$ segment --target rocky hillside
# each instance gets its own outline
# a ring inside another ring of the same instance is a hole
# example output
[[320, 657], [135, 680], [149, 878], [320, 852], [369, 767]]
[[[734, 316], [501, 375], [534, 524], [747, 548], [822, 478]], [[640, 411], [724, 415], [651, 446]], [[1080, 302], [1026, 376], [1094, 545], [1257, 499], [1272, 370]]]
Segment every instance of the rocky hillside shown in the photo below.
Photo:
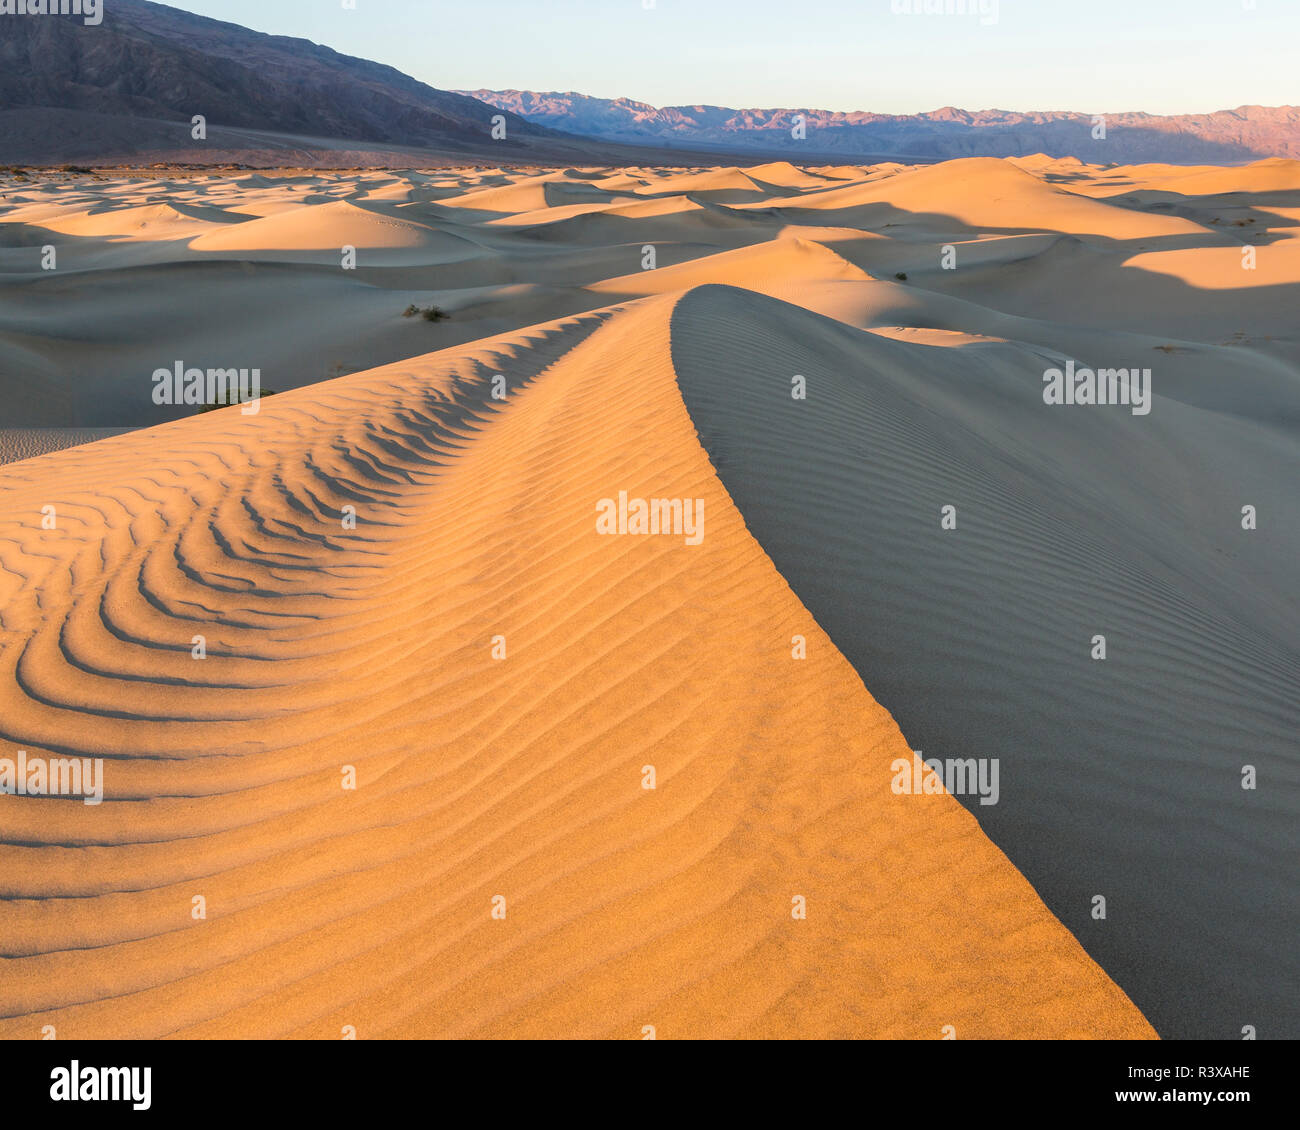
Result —
[[47, 16], [6, 17], [0, 41], [0, 161], [95, 155], [94, 134], [104, 133], [103, 145], [115, 153], [176, 148], [193, 149], [189, 121], [201, 113], [214, 131], [241, 129], [352, 143], [351, 150], [372, 150], [381, 145], [427, 147], [456, 152], [507, 148], [515, 157], [562, 141], [552, 130], [507, 113], [507, 141], [493, 141], [490, 135], [493, 110], [474, 98], [432, 88], [390, 67], [341, 54], [305, 40], [268, 35], [143, 0], [111, 0], [100, 26], [86, 26], [82, 18]]

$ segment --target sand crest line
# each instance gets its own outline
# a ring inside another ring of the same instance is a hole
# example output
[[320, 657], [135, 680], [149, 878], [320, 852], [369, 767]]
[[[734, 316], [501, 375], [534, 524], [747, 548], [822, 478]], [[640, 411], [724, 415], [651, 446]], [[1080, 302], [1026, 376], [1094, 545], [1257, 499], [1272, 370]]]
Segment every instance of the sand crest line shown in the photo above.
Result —
[[[17, 463], [0, 471], [0, 485], [15, 513], [37, 515], [44, 499], [59, 498], [59, 537], [29, 519], [0, 539], [0, 579], [38, 550], [66, 555], [23, 573], [3, 606], [0, 691], [5, 727], [91, 747], [105, 738], [151, 751], [115, 762], [114, 796], [92, 823], [9, 799], [0, 864], [10, 908], [0, 925], [0, 1036], [52, 1023], [62, 1035], [307, 1036], [551, 1035], [684, 1034], [937, 1034], [948, 1024], [969, 1035], [1041, 1031], [1150, 1037], [1151, 1029], [951, 795], [894, 796], [884, 770], [908, 743], [793, 595], [741, 519], [697, 439], [671, 364], [670, 327], [678, 295], [663, 295], [272, 397], [255, 418], [222, 411], [42, 458], [39, 481]], [[708, 537], [685, 553], [678, 537], [601, 537], [593, 529], [591, 482], [622, 483], [650, 483], [698, 522], [708, 505]], [[906, 850], [917, 889], [881, 884], [867, 861]], [[955, 990], [992, 963], [1002, 972], [996, 997]], [[29, 592], [78, 561], [79, 584]], [[125, 536], [143, 512], [160, 515], [148, 540]], [[208, 659], [195, 661], [187, 647], [195, 631], [209, 636]], [[954, 905], [945, 876], [977, 876]], [[199, 740], [222, 742], [223, 757], [193, 756]], [[511, 390], [504, 406], [490, 396], [498, 372]], [[340, 527], [343, 506], [356, 508], [356, 529]], [[274, 714], [292, 685], [296, 711]], [[620, 379], [635, 356], [638, 380]]]

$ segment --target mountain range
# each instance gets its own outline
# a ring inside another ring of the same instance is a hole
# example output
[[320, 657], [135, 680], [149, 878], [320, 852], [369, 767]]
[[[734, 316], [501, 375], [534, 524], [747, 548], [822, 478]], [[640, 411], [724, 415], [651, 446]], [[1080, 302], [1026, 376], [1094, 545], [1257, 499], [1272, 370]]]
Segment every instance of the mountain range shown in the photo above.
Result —
[[[972, 156], [1070, 155], [1093, 163], [1243, 163], [1269, 157], [1300, 157], [1300, 108], [1243, 107], [1209, 114], [1162, 117], [1137, 112], [1108, 117], [1105, 141], [1095, 138], [1093, 116], [1081, 113], [941, 110], [910, 116], [803, 109], [739, 109], [704, 105], [659, 107], [628, 99], [512, 90], [450, 91], [432, 87], [386, 65], [348, 56], [304, 39], [270, 35], [145, 0], [113, 0], [95, 27], [74, 16], [6, 17], [0, 37], [0, 164], [88, 163], [141, 165], [156, 163], [330, 166], [480, 163], [551, 164], [705, 164], [759, 162], [778, 157], [809, 163], [902, 160], [913, 163]], [[205, 118], [206, 137], [193, 138], [190, 125], [197, 114]]]
[[[269, 35], [144, 0], [115, 0], [104, 7], [103, 24], [88, 27], [79, 16], [6, 16], [0, 38], [0, 162], [40, 164], [63, 160], [207, 163], [227, 162], [329, 164], [410, 164], [417, 158], [591, 161], [592, 144], [488, 106], [473, 98], [428, 86], [391, 67], [346, 55], [303, 39]], [[197, 141], [190, 134], [194, 115], [206, 118], [208, 137]], [[493, 116], [505, 117], [505, 139], [492, 138]]]
[[[625, 98], [605, 99], [574, 93], [482, 89], [462, 92], [539, 125], [622, 143], [701, 147], [791, 155], [804, 150], [846, 157], [879, 153], [899, 158], [940, 160], [976, 156], [1013, 157], [1042, 153], [1103, 163], [1162, 162], [1243, 162], [1269, 157], [1300, 158], [1300, 108], [1247, 106], [1200, 115], [1160, 116], [1137, 112], [1106, 115], [1104, 140], [1094, 136], [1098, 124], [1091, 113], [1057, 111], [1024, 113], [996, 110], [972, 112], [951, 107], [909, 116], [810, 109], [743, 109], [704, 105], [657, 107]], [[791, 136], [802, 115], [805, 137]]]

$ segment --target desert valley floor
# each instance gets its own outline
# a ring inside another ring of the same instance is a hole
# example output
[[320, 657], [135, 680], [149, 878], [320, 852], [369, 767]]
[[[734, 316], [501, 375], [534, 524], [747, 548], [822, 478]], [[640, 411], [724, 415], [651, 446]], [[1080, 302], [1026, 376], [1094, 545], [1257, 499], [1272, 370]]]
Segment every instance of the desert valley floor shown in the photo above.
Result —
[[[900, 1037], [912, 1039], [1297, 1036], [1300, 668], [1300, 163], [1274, 160], [1239, 168], [1106, 167], [1039, 157], [926, 166], [451, 170], [0, 175], [0, 760], [103, 758], [104, 798], [0, 795], [0, 1038], [79, 1037]], [[271, 392], [252, 412], [156, 402], [154, 373], [176, 367], [255, 369]], [[1044, 374], [1071, 366], [1151, 371], [1147, 405], [1048, 403]], [[997, 800], [894, 788], [912, 754], [999, 764]], [[602, 506], [620, 498], [685, 501], [699, 535], [601, 532]]]

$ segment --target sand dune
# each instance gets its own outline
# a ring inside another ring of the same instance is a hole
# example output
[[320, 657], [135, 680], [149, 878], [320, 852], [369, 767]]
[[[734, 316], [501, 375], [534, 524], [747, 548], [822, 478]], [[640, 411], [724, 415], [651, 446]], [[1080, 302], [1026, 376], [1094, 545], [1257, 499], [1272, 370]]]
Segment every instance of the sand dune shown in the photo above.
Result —
[[461, 195], [442, 199], [438, 202], [444, 207], [483, 212], [510, 213], [533, 212], [550, 207], [586, 203], [608, 203], [614, 197], [601, 186], [573, 182], [561, 174], [550, 176], [531, 177], [521, 183], [481, 189]]
[[661, 177], [644, 192], [656, 194], [687, 194], [706, 199], [728, 197], [739, 199], [751, 199], [756, 195], [766, 195], [757, 181], [745, 171], [735, 167], [700, 172], [694, 171], [678, 173]]
[[192, 241], [191, 248], [196, 251], [328, 251], [337, 257], [342, 247], [347, 246], [368, 249], [418, 251], [426, 254], [473, 250], [465, 241], [410, 221], [384, 216], [345, 201], [336, 201], [280, 213], [204, 234]]
[[1111, 180], [1124, 179], [1128, 191], [1169, 192], [1192, 196], [1214, 196], [1232, 193], [1266, 194], [1279, 192], [1294, 193], [1300, 190], [1300, 161], [1272, 158], [1241, 167], [1229, 168], [1214, 166], [1181, 167], [1164, 165], [1127, 166], [1110, 170], [1108, 175]]
[[79, 429], [66, 428], [62, 429], [0, 429], [0, 464], [15, 462], [89, 443], [120, 433], [118, 429], [96, 428]]
[[[1297, 453], [1295, 434], [1279, 418], [1300, 419], [1298, 390], [1273, 403], [1254, 402], [1247, 392], [1157, 367], [1151, 416], [1053, 408], [1042, 403], [1042, 353], [1010, 342], [938, 348], [868, 335], [741, 289], [710, 287], [687, 295], [674, 312], [673, 358], [694, 423], [747, 523], [786, 579], [859, 671], [875, 672], [872, 689], [920, 749], [1000, 760], [1010, 796], [981, 815], [982, 823], [1147, 1013], [1164, 1019], [1163, 1035], [1192, 1036], [1220, 1022], [1224, 992], [1215, 969], [1242, 961], [1229, 996], [1240, 1013], [1267, 1017], [1271, 1028], [1289, 1024], [1290, 1005], [1278, 999], [1270, 937], [1300, 923], [1287, 906], [1299, 844], [1283, 797], [1300, 786], [1294, 751], [1300, 612], [1290, 595], [1300, 541], [1291, 525], [1255, 542], [1240, 527], [1240, 502], [1287, 514]], [[1278, 783], [1280, 794], [1256, 799], [1238, 781], [1247, 761]], [[790, 412], [789, 373], [809, 381], [807, 409]], [[1102, 924], [1089, 918], [1096, 892], [1123, 908]], [[940, 507], [957, 507], [957, 529], [941, 530]], [[1090, 655], [1097, 632], [1108, 638], [1106, 663]], [[1134, 872], [1134, 843], [1151, 845]]]
[[[1231, 169], [1107, 168], [1039, 157], [924, 167], [471, 169], [0, 180], [0, 757], [104, 757], [105, 803], [0, 795], [0, 1036], [180, 1037], [513, 1036], [809, 1037], [1015, 1038], [1300, 1035], [1295, 963], [1300, 623], [1295, 593], [1300, 347], [1294, 321], [1300, 195], [1292, 162]], [[153, 372], [184, 365], [256, 367], [272, 395], [256, 414], [153, 403]], [[1043, 403], [1044, 371], [1068, 364], [1152, 369], [1152, 413]], [[911, 752], [1001, 762], [1001, 799], [894, 793], [894, 764]], [[595, 506], [619, 496], [704, 500], [704, 538], [598, 535]], [[402, 316], [436, 304], [446, 320]]]
[[849, 215], [859, 211], [873, 230], [886, 223], [922, 226], [934, 230], [951, 230], [958, 225], [979, 232], [1042, 230], [1066, 231], [1078, 236], [1122, 240], [1204, 234], [1199, 225], [1173, 217], [1151, 216], [1104, 204], [1051, 185], [1002, 161], [990, 158], [972, 158], [901, 173], [878, 182], [833, 188], [802, 196], [789, 207]]
[[693, 260], [652, 271], [645, 271], [593, 284], [587, 288], [594, 293], [638, 296], [676, 292], [709, 282], [724, 282], [761, 290], [775, 282], [784, 288], [802, 281], [870, 281], [872, 277], [818, 241], [790, 238], [716, 254], [704, 260]]
[[153, 239], [178, 239], [207, 232], [212, 223], [227, 224], [240, 221], [249, 217], [236, 217], [210, 209], [201, 211], [190, 206], [182, 208], [167, 204], [151, 204], [131, 208], [84, 212], [65, 219], [52, 218], [43, 225], [53, 231], [70, 235], [88, 237], [123, 236]]
[[[105, 757], [108, 801], [103, 807], [5, 798], [0, 1035], [16, 1037], [54, 1023], [61, 1036], [335, 1036], [349, 1023], [365, 1036], [623, 1036], [818, 1035], [940, 1038], [945, 1024], [964, 1036], [1142, 1036], [1150, 1029], [953, 798], [894, 796], [889, 762], [910, 749], [751, 539], [696, 440], [669, 363], [672, 298], [561, 323], [279, 397], [250, 420], [236, 409], [12, 466], [0, 475], [10, 521], [1, 540], [5, 741], [30, 751]], [[594, 501], [622, 489], [703, 500], [708, 534], [698, 547], [677, 539], [600, 538], [593, 528]], [[46, 502], [61, 515], [57, 541], [39, 528]], [[513, 390], [503, 408], [489, 399], [495, 370]], [[359, 788], [340, 789], [341, 766], [355, 765]], [[342, 530], [339, 512], [356, 506], [357, 530]], [[191, 658], [193, 636], [207, 637], [208, 659]], [[807, 639], [808, 659], [791, 658], [792, 637]], [[193, 896], [207, 899], [207, 919], [191, 918]], [[807, 920], [791, 918], [794, 896], [807, 899]], [[636, 382], [620, 380], [630, 356], [639, 358]], [[506, 919], [490, 917], [494, 895], [506, 897]], [[507, 659], [492, 660], [493, 637], [505, 636]], [[644, 765], [655, 766], [657, 789], [641, 788]]]

